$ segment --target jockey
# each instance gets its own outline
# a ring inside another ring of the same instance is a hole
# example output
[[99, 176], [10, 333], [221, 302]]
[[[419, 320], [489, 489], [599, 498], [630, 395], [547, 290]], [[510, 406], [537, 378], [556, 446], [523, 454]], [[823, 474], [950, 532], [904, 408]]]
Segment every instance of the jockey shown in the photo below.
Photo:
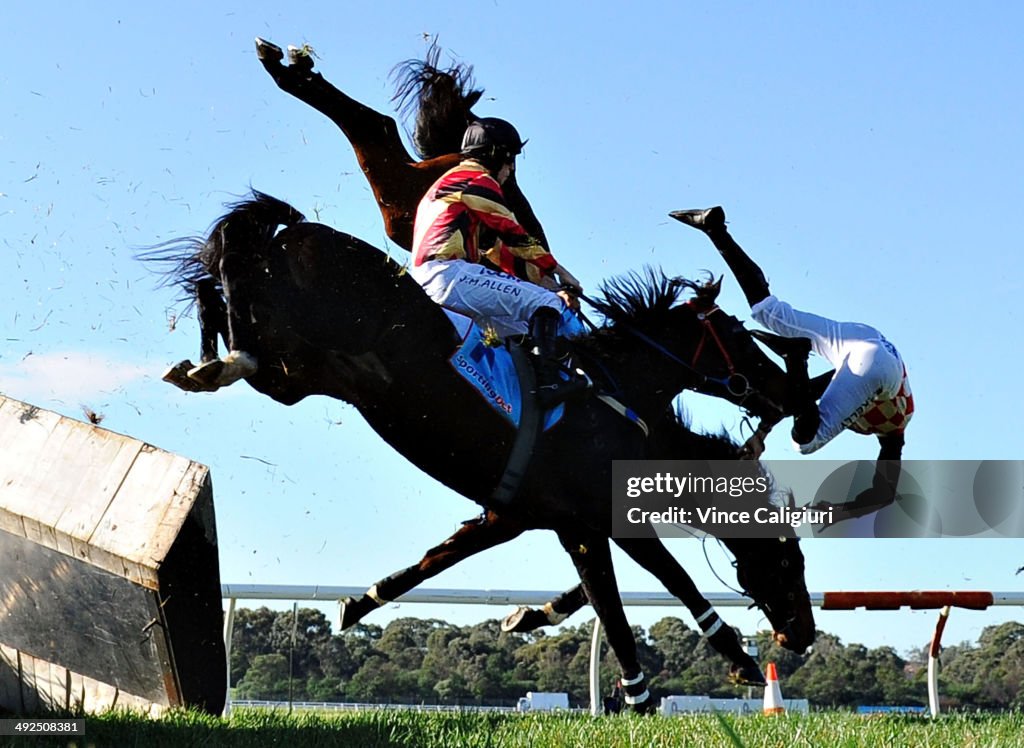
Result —
[[413, 256], [409, 273], [436, 303], [493, 328], [501, 336], [529, 334], [537, 349], [538, 387], [544, 401], [559, 401], [587, 387], [585, 380], [563, 382], [559, 374], [557, 334], [565, 310], [578, 304], [571, 292], [557, 289], [563, 286], [581, 292], [580, 283], [542, 246], [528, 235], [507, 207], [501, 186], [515, 170], [515, 159], [524, 144], [514, 126], [499, 118], [484, 118], [469, 125], [462, 140], [463, 161], [440, 177], [429, 189], [418, 206], [414, 225]]
[[809, 339], [811, 348], [830, 362], [835, 372], [816, 406], [808, 396], [796, 414], [792, 435], [796, 448], [804, 455], [818, 450], [845, 429], [876, 436], [880, 444], [879, 460], [899, 461], [904, 443], [904, 431], [913, 413], [914, 405], [905, 366], [897, 350], [877, 329], [865, 324], [835, 321], [795, 309], [772, 294], [761, 270], [732, 238], [726, 227], [724, 210], [719, 206], [704, 210], [686, 210], [669, 213], [672, 217], [707, 234], [736, 277], [751, 307], [753, 318], [786, 340], [790, 354], [800, 346], [799, 339]]

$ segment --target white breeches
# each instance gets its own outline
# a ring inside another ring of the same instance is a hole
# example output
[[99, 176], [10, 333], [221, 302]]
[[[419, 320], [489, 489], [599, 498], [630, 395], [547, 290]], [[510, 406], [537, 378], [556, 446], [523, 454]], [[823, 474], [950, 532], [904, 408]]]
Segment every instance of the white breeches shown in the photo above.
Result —
[[819, 401], [821, 423], [815, 436], [808, 444], [796, 445], [800, 452], [806, 454], [816, 451], [842, 431], [877, 399], [894, 397], [900, 389], [904, 371], [903, 363], [896, 349], [877, 329], [861, 323], [839, 322], [795, 309], [772, 295], [752, 307], [752, 317], [774, 333], [787, 338], [805, 337], [811, 340], [813, 350], [831, 363], [836, 373]]
[[492, 326], [500, 337], [527, 334], [530, 319], [539, 308], [549, 307], [561, 314], [566, 305], [555, 293], [513, 276], [462, 260], [433, 260], [410, 268], [409, 273], [433, 300], [442, 306], [470, 317], [483, 326]]

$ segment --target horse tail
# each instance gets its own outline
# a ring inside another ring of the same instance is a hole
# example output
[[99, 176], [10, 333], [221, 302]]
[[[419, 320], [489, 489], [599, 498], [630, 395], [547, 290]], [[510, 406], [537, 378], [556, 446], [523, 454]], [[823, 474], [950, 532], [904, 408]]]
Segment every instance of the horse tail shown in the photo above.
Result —
[[220, 264], [228, 248], [244, 247], [256, 254], [277, 235], [279, 225], [291, 226], [304, 221], [304, 216], [288, 203], [253, 189], [251, 197], [229, 205], [229, 211], [215, 222], [206, 237], [181, 237], [138, 252], [136, 258], [156, 266], [162, 277], [159, 286], [177, 286], [181, 291], [180, 300], [192, 305], [200, 283], [211, 279], [220, 284]]
[[458, 63], [445, 70], [438, 68], [440, 51], [435, 38], [431, 43], [423, 60], [408, 60], [395, 66], [391, 73], [397, 87], [393, 100], [406, 118], [415, 113], [415, 128], [411, 139], [418, 158], [427, 159], [458, 152], [466, 127], [476, 116], [470, 111], [484, 93], [483, 89], [475, 89], [471, 65]]

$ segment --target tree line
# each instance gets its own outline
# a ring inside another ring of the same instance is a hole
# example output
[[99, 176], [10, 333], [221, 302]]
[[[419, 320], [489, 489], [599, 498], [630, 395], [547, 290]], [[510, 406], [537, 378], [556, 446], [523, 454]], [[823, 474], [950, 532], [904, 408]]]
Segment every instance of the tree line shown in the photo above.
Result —
[[[511, 705], [528, 691], [568, 692], [573, 705], [588, 705], [591, 624], [523, 635], [503, 633], [496, 619], [460, 627], [437, 619], [399, 618], [384, 627], [363, 623], [337, 634], [322, 611], [309, 608], [280, 612], [265, 608], [236, 610], [231, 651], [231, 678], [236, 698], [245, 699], [378, 703]], [[819, 631], [812, 653], [801, 656], [777, 647], [767, 631], [756, 635], [762, 665], [775, 661], [787, 698], [807, 698], [815, 706], [850, 708], [860, 705], [927, 705], [927, 647], [909, 653], [904, 660], [892, 647], [867, 648], [859, 644], [844, 645], [835, 635]], [[1024, 624], [1010, 622], [985, 628], [977, 643], [965, 643], [943, 649], [940, 689], [946, 707], [985, 710], [1024, 709]], [[676, 617], [665, 617], [646, 630], [634, 626], [640, 660], [654, 698], [672, 694], [705, 694], [717, 697], [743, 696], [743, 691], [726, 682], [727, 661], [711, 649], [698, 632]], [[619, 669], [610, 652], [605, 654], [601, 669], [604, 693], [609, 693]]]

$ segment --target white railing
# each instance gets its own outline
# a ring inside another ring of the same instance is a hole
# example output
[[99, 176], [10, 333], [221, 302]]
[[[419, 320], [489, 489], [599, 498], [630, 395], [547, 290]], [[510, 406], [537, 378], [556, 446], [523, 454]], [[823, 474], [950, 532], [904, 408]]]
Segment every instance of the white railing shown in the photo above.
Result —
[[338, 702], [300, 701], [239, 700], [232, 701], [233, 708], [255, 708], [277, 710], [282, 709], [328, 711], [382, 711], [391, 710], [453, 713], [466, 712], [516, 712], [515, 706], [460, 705], [410, 704], [393, 704]]
[[[930, 708], [933, 716], [939, 713], [937, 681], [938, 672], [937, 661], [941, 635], [951, 606], [959, 605], [965, 597], [973, 600], [970, 607], [1007, 606], [1024, 606], [1024, 592], [964, 592], [942, 591], [924, 593], [907, 591], [891, 592], [827, 592], [809, 593], [812, 606], [826, 609], [850, 609], [854, 607], [890, 610], [905, 606], [917, 609], [941, 609], [940, 616], [933, 637], [929, 660], [928, 684]], [[230, 695], [230, 650], [236, 601], [240, 599], [254, 600], [325, 601], [338, 602], [347, 597], [359, 599], [367, 590], [363, 586], [222, 584], [222, 597], [229, 602], [225, 622], [225, 640], [227, 652], [227, 683]], [[396, 603], [462, 604], [516, 606], [521, 605], [540, 606], [557, 596], [562, 591], [476, 590], [431, 588], [417, 588], [397, 598]], [[591, 714], [600, 714], [601, 700], [598, 684], [599, 676], [600, 621], [595, 617], [590, 663]], [[621, 592], [623, 606], [679, 606], [679, 600], [667, 592]], [[711, 605], [725, 607], [749, 606], [752, 601], [739, 593], [702, 593]], [[225, 715], [231, 711], [230, 697], [225, 705]], [[977, 604], [977, 596], [985, 596], [984, 604]]]

